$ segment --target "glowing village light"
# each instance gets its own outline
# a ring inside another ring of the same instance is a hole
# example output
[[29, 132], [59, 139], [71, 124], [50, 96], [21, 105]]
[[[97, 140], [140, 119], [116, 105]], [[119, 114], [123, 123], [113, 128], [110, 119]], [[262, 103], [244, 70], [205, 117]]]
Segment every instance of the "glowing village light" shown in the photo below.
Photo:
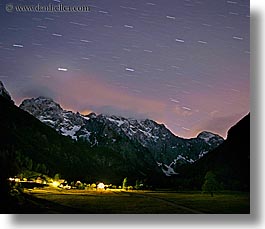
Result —
[[53, 181], [52, 185], [53, 187], [57, 187], [61, 184], [57, 181]]
[[104, 189], [105, 187], [104, 183], [99, 183], [97, 186], [98, 189]]

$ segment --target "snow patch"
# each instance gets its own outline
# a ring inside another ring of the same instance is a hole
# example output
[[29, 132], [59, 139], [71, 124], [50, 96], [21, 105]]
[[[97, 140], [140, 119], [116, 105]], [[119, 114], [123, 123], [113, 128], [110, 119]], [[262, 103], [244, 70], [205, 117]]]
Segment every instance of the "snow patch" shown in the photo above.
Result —
[[[178, 175], [177, 174], [179, 173], [176, 173], [172, 167], [171, 168], [172, 164], [172, 163], [169, 165], [164, 164], [159, 162], [156, 162], [159, 167], [161, 167], [161, 169], [166, 176]], [[175, 164], [174, 161], [173, 164]]]
[[204, 155], [208, 153], [208, 151], [201, 151], [199, 155], [199, 159], [203, 157]]
[[43, 120], [39, 120], [45, 123], [49, 123], [54, 125], [56, 123], [52, 120], [48, 119], [41, 119]]
[[215, 137], [215, 135], [211, 133], [207, 132], [204, 132], [200, 134], [199, 137], [201, 139], [208, 143], [209, 142], [211, 138]]
[[62, 133], [62, 135], [67, 136], [73, 137], [71, 138], [77, 140], [77, 138], [76, 136], [73, 135], [75, 135], [77, 131], [79, 131], [81, 127], [79, 126], [73, 126], [72, 128], [68, 130], [69, 129], [66, 129], [63, 127], [60, 129]]
[[166, 176], [176, 175], [179, 174], [175, 172], [174, 169], [164, 164], [166, 166], [167, 170], [166, 170], [162, 168], [162, 170]]
[[124, 121], [120, 120], [116, 120], [111, 118], [107, 118], [109, 121], [117, 123], [118, 127], [120, 127], [123, 123], [124, 125]]
[[81, 135], [79, 135], [79, 137], [85, 139], [90, 142], [90, 138], [91, 132], [87, 131], [85, 131], [85, 133]]
[[186, 158], [181, 155], [178, 155], [176, 159], [175, 158], [176, 161], [181, 160], [185, 160], [186, 162]]

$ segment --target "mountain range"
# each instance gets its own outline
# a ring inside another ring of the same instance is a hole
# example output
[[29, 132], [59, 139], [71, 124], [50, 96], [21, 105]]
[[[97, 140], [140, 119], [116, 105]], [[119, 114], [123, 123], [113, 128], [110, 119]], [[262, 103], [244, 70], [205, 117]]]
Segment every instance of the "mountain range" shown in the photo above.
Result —
[[225, 140], [221, 136], [208, 132], [202, 132], [196, 138], [188, 139], [184, 139], [176, 136], [168, 129], [163, 124], [159, 124], [150, 119], [140, 120], [115, 116], [111, 116], [100, 114], [91, 113], [87, 115], [83, 115], [62, 109], [60, 105], [51, 99], [42, 97], [24, 100], [19, 107], [31, 114], [42, 122], [53, 128], [59, 133], [65, 136], [69, 136], [73, 139], [86, 141], [91, 147], [98, 146], [103, 146], [122, 153], [124, 156], [132, 154], [136, 151], [149, 151], [152, 157], [147, 160], [155, 162], [157, 166], [161, 168], [165, 175], [169, 176], [177, 174], [174, 169], [181, 164], [193, 163], [218, 146]]

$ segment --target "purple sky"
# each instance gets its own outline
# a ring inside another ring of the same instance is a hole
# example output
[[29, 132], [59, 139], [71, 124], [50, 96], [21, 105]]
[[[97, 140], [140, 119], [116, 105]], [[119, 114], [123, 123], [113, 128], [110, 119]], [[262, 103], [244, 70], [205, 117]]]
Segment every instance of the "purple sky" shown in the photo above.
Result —
[[[164, 124], [177, 135], [185, 137], [193, 137], [203, 130], [215, 132], [225, 137], [228, 129], [249, 112], [250, 81], [249, 74], [250, 51], [249, 46], [249, 0], [140, 0], [130, 1], [124, 0], [60, 1], [65, 4], [89, 5], [92, 11], [84, 13], [9, 13], [5, 11], [5, 4], [11, 1], [1, 0], [0, 5], [0, 77], [18, 105], [25, 98], [41, 96], [51, 97], [65, 108], [84, 113], [91, 112], [121, 115], [127, 117], [152, 119]], [[12, 1], [15, 5], [36, 4], [36, 1]], [[50, 3], [57, 4], [59, 0], [53, 1], [41, 1], [42, 5]]]

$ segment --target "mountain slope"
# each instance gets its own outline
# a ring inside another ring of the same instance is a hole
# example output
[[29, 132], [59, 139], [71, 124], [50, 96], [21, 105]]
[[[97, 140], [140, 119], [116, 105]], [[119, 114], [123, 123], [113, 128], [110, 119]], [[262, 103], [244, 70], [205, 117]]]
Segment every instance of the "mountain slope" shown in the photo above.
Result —
[[1, 96], [13, 103], [13, 102], [9, 93], [5, 88], [2, 82], [0, 80], [0, 96]]
[[[34, 161], [36, 165], [39, 164], [44, 164], [51, 173], [61, 172], [67, 176], [72, 174], [68, 170], [75, 167], [76, 174], [80, 174], [83, 167], [78, 162], [82, 156], [80, 155], [76, 155], [76, 153], [81, 151], [76, 144], [71, 139], [61, 136], [55, 131], [32, 116], [15, 106], [4, 98], [0, 96], [0, 124], [1, 132], [0, 134], [1, 150], [12, 151], [16, 153], [22, 154], [22, 158], [28, 158]], [[87, 156], [82, 158], [88, 163], [90, 162], [88, 154]], [[20, 163], [24, 163], [23, 159]]]
[[51, 99], [43, 97], [39, 97], [36, 99], [30, 99], [24, 100], [20, 106], [21, 109], [25, 110], [44, 123], [57, 130], [61, 134], [66, 136], [70, 136], [74, 139], [78, 139], [75, 134], [85, 123], [85, 119], [78, 113], [74, 113], [70, 111], [66, 111], [62, 109], [60, 105], [56, 103]]

